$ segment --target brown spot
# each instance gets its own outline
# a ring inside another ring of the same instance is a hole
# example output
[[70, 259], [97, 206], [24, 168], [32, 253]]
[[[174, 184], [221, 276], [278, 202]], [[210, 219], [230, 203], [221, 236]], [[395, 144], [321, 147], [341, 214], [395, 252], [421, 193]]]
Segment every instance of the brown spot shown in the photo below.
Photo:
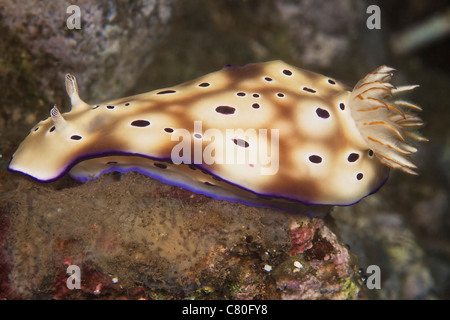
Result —
[[320, 108], [317, 108], [316, 110], [316, 114], [321, 118], [325, 118], [323, 119], [329, 118], [330, 115], [328, 111], [324, 109]]
[[348, 157], [347, 161], [348, 160], [350, 162], [354, 162], [358, 160], [359, 158], [359, 154], [355, 153], [351, 153]]
[[220, 106], [215, 109], [215, 111], [219, 113], [228, 115], [230, 114], [234, 114], [236, 110], [234, 107], [226, 106]]
[[162, 169], [166, 169], [167, 167], [167, 165], [162, 163], [154, 163], [154, 167], [155, 166]]
[[305, 260], [309, 261], [314, 260], [322, 260], [328, 255], [334, 253], [334, 248], [332, 244], [325, 238], [320, 235], [319, 232], [316, 232], [312, 241], [312, 245], [310, 249], [309, 249], [304, 252]]
[[75, 140], [80, 140], [83, 138], [81, 136], [77, 135], [72, 135], [70, 138], [70, 139]]
[[322, 162], [322, 158], [320, 156], [316, 155], [311, 155], [309, 158], [309, 160], [313, 163], [320, 163]]
[[306, 87], [303, 87], [303, 90], [310, 93], [316, 93], [316, 90]]
[[161, 91], [156, 94], [160, 95], [167, 94], [176, 93], [176, 91], [174, 90], [163, 90], [165, 91]]
[[131, 125], [137, 127], [145, 127], [150, 125], [150, 122], [146, 120], [136, 120], [132, 122]]
[[246, 141], [242, 139], [233, 139], [233, 142], [238, 146], [246, 148], [249, 147], [249, 143]]

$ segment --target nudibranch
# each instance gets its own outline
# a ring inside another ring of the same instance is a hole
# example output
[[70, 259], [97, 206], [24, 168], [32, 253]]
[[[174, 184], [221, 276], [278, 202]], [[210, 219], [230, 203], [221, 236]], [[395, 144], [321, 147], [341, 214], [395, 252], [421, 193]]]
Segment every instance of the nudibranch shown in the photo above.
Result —
[[349, 205], [378, 190], [387, 179], [390, 168], [399, 169], [414, 175], [416, 167], [408, 156], [417, 151], [412, 142], [426, 140], [414, 131], [424, 123], [414, 112], [422, 110], [414, 104], [393, 98], [399, 93], [413, 89], [418, 86], [395, 87], [390, 82], [394, 69], [383, 65], [365, 76], [352, 90], [335, 79], [291, 66], [281, 61], [273, 61], [240, 66], [229, 66], [194, 80], [171, 87], [90, 106], [80, 98], [75, 77], [66, 75], [66, 87], [72, 107], [69, 112], [61, 113], [55, 105], [51, 110], [50, 117], [34, 126], [25, 140], [21, 143], [10, 162], [9, 169], [23, 173], [41, 181], [53, 181], [68, 172], [72, 177], [81, 181], [90, 180], [110, 171], [137, 171], [165, 182], [216, 198], [242, 202], [247, 204], [278, 207], [321, 205]]

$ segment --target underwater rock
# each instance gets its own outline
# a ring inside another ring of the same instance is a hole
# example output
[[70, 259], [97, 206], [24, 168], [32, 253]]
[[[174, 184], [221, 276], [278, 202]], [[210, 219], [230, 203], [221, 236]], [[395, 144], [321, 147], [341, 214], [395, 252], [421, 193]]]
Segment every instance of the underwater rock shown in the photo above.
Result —
[[[347, 0], [336, 2], [331, 2], [326, 0], [308, 1], [295, 1], [277, 0], [277, 6], [280, 23], [285, 26], [292, 50], [300, 61], [311, 68], [332, 68], [336, 70], [351, 64], [353, 70], [368, 64], [381, 64], [385, 55], [385, 47], [379, 38], [379, 34], [369, 33], [371, 31], [366, 26], [366, 19], [370, 16], [365, 13], [368, 5], [365, 1], [356, 1]], [[370, 50], [373, 54], [367, 54]]]
[[[95, 99], [102, 99], [113, 96], [120, 96], [134, 85], [143, 68], [150, 62], [157, 45], [166, 33], [171, 15], [173, 0], [118, 1], [114, 0], [98, 3], [84, 0], [75, 2], [79, 9], [80, 28], [68, 29], [74, 25], [76, 11], [67, 8], [73, 3], [66, 1], [47, 1], [28, 1], [22, 4], [3, 1], [0, 7], [0, 24], [6, 28], [5, 32], [16, 35], [22, 43], [22, 54], [29, 57], [18, 61], [21, 65], [14, 66], [16, 74], [20, 73], [26, 63], [33, 65], [28, 71], [28, 78], [39, 79], [40, 91], [45, 93], [51, 101], [59, 96], [54, 83], [60, 83], [69, 70], [78, 76], [88, 97]], [[12, 46], [6, 40], [1, 46]], [[7, 49], [0, 48], [2, 52]]]
[[8, 284], [8, 276], [10, 272], [10, 261], [7, 250], [7, 241], [6, 237], [9, 227], [9, 215], [11, 210], [11, 206], [7, 203], [2, 203], [0, 206], [0, 298], [8, 295], [12, 292]]
[[[346, 246], [339, 242], [329, 228], [326, 220], [284, 213], [277, 210], [251, 207], [240, 204], [217, 200], [166, 184], [133, 172], [122, 175], [114, 173], [107, 174], [92, 182], [81, 184], [67, 178], [50, 184], [38, 184], [28, 178], [18, 177], [2, 171], [1, 201], [10, 207], [2, 213], [8, 219], [8, 229], [2, 231], [8, 245], [8, 291], [0, 292], [2, 298], [82, 299], [139, 298], [162, 299], [322, 299], [356, 298], [359, 290], [357, 269]], [[81, 288], [69, 290], [66, 285], [68, 275], [65, 270], [71, 265], [79, 266], [81, 273]], [[302, 251], [298, 247], [301, 241], [310, 243]]]
[[[358, 279], [353, 270], [354, 259], [346, 246], [337, 240], [336, 235], [324, 224], [323, 220], [316, 220], [316, 229], [303, 226], [291, 228], [289, 233], [291, 237], [293, 245], [290, 253], [292, 257], [285, 260], [273, 271], [276, 285], [282, 299], [297, 300], [324, 299], [354, 299], [358, 297], [360, 286]], [[305, 241], [298, 241], [302, 239]]]
[[173, 15], [173, 22], [170, 33], [137, 84], [136, 92], [144, 92], [151, 88], [167, 86], [205, 74], [228, 64], [239, 65], [282, 58], [288, 63], [324, 74], [331, 74], [350, 84], [369, 69], [386, 63], [386, 43], [383, 38], [383, 33], [378, 30], [369, 30], [366, 25], [366, 19], [370, 16], [365, 12], [368, 6], [367, 1], [328, 1], [324, 0], [306, 1], [277, 0], [273, 1], [234, 1], [220, 0], [212, 1], [193, 0], [177, 2]]
[[410, 225], [412, 224], [404, 218], [401, 213], [394, 211], [386, 205], [385, 194], [381, 192], [366, 200], [350, 207], [337, 207], [333, 214], [340, 231], [339, 235], [351, 247], [353, 252], [358, 256], [358, 263], [363, 277], [367, 277], [366, 272], [369, 265], [379, 266], [381, 274], [380, 288], [371, 290], [364, 288], [360, 293], [360, 297], [371, 299], [431, 299], [435, 298], [433, 291], [436, 285], [433, 272], [430, 266], [430, 260]]

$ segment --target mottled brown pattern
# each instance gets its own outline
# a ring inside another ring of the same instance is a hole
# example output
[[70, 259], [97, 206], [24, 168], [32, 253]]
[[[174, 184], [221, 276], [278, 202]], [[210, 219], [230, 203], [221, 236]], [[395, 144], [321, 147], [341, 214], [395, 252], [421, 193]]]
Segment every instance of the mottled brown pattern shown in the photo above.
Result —
[[[33, 131], [16, 152], [11, 169], [24, 172], [41, 180], [55, 179], [77, 161], [98, 156], [126, 154], [146, 157], [121, 157], [114, 168], [121, 170], [130, 170], [134, 168], [163, 180], [187, 187], [201, 193], [231, 200], [269, 202], [283, 202], [290, 200], [318, 204], [349, 204], [357, 201], [379, 187], [386, 178], [387, 169], [374, 158], [366, 156], [368, 149], [356, 129], [349, 111], [340, 107], [342, 103], [347, 104], [349, 89], [333, 79], [288, 65], [279, 60], [265, 63], [251, 64], [240, 67], [227, 67], [222, 70], [179, 85], [91, 106], [72, 96], [73, 110], [63, 115], [67, 125], [57, 125], [56, 131], [48, 132], [53, 125], [50, 118], [38, 124], [38, 131]], [[172, 141], [171, 137], [179, 133], [182, 129], [190, 131], [191, 162], [198, 142], [203, 152], [210, 143], [215, 152], [224, 149], [231, 143], [237, 153], [241, 148], [248, 152], [257, 152], [261, 146], [257, 139], [261, 129], [267, 129], [267, 151], [274, 147], [270, 165], [274, 168], [278, 160], [276, 174], [262, 175], [260, 164], [246, 161], [242, 164], [204, 163], [198, 165], [207, 171], [193, 170], [186, 166], [170, 165], [165, 169], [154, 166], [154, 159], [171, 160], [171, 153], [180, 141]], [[75, 177], [83, 180], [95, 177], [110, 167], [108, 158], [80, 162], [70, 173]], [[193, 137], [195, 133], [195, 121], [201, 121], [201, 135], [210, 129], [217, 129], [223, 135], [216, 141], [200, 141]], [[216, 111], [219, 106], [233, 107], [234, 112], [227, 114]], [[242, 130], [228, 140], [225, 134], [229, 128]], [[359, 155], [359, 160], [350, 163], [347, 159], [352, 152]], [[270, 142], [274, 129], [279, 133], [279, 141]], [[310, 162], [310, 156], [318, 154], [321, 159], [320, 163]], [[43, 152], [51, 155], [40, 160], [37, 154]], [[83, 137], [76, 141], [67, 141], [73, 135]], [[258, 195], [269, 196], [277, 201], [262, 199]], [[364, 180], [355, 178], [363, 171]], [[314, 93], [303, 88], [314, 88]], [[140, 127], [134, 124], [148, 124]], [[251, 136], [241, 135], [248, 132]]]

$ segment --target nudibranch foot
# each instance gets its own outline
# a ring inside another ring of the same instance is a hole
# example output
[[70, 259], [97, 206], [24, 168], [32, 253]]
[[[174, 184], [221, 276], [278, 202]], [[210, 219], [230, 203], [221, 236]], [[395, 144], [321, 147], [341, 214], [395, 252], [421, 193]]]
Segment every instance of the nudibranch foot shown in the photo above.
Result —
[[418, 86], [394, 86], [390, 82], [394, 69], [386, 66], [381, 66], [361, 79], [352, 90], [335, 79], [295, 67], [279, 60], [226, 68], [182, 84], [91, 106], [80, 98], [76, 78], [70, 74], [65, 77], [66, 90], [73, 106], [69, 112], [61, 113], [55, 105], [48, 118], [36, 124], [14, 154], [9, 166], [10, 170], [21, 172], [41, 181], [52, 181], [69, 172], [72, 177], [81, 181], [88, 181], [110, 171], [137, 171], [165, 182], [216, 198], [257, 206], [274, 207], [291, 212], [298, 212], [321, 217], [334, 205], [350, 205], [379, 189], [387, 179], [391, 168], [415, 174], [417, 167], [409, 158], [417, 149], [413, 142], [427, 141], [414, 131], [424, 124], [415, 112], [422, 110], [419, 106], [397, 98], [398, 94], [412, 90]]

